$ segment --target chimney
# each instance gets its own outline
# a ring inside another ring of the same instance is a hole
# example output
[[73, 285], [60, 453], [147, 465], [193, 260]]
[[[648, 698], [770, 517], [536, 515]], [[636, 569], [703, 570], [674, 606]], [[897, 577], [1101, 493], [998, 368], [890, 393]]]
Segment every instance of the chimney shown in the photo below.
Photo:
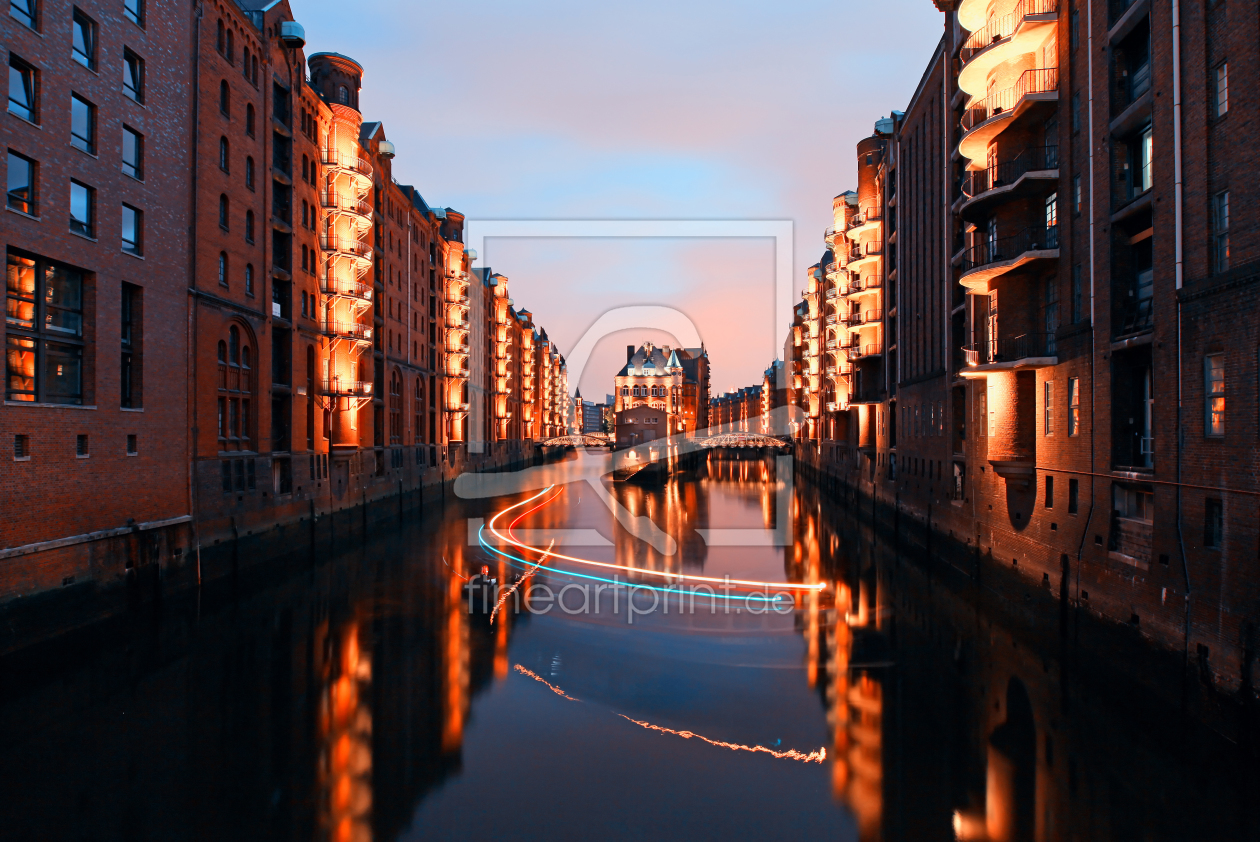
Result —
[[634, 355], [635, 351], [635, 345], [627, 345], [627, 364], [631, 361]]

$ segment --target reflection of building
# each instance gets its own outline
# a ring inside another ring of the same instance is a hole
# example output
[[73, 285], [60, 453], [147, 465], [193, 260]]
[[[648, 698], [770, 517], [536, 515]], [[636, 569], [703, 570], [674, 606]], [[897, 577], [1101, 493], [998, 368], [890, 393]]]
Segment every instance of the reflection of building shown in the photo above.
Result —
[[669, 436], [679, 433], [694, 435], [695, 431], [709, 426], [709, 364], [707, 352], [703, 347], [690, 349], [682, 348], [659, 347], [650, 342], [646, 342], [636, 350], [633, 346], [627, 346], [627, 362], [615, 377], [615, 412], [645, 404], [666, 413]]

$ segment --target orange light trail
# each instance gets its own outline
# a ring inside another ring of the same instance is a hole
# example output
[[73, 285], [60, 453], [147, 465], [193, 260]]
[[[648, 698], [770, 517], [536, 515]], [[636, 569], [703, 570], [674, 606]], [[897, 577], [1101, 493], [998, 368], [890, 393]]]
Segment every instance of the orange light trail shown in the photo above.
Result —
[[[825, 583], [810, 584], [783, 582], [772, 582], [712, 577], [636, 568], [608, 562], [603, 562], [560, 554], [552, 553], [553, 558], [609, 569], [620, 570], [635, 574], [656, 576], [676, 581], [683, 580], [765, 590], [795, 590], [820, 591], [827, 587]], [[494, 515], [486, 525], [490, 532], [502, 541], [522, 549], [543, 554], [542, 549], [521, 542], [512, 537], [510, 526], [506, 536], [496, 528], [497, 521], [509, 512], [527, 505], [550, 491], [550, 486], [537, 494]], [[536, 508], [551, 502], [553, 497]]]
[[544, 684], [556, 694], [568, 700], [575, 701], [579, 700], [566, 694], [563, 690], [547, 681], [535, 673], [519, 664], [514, 666], [515, 670]]
[[808, 763], [813, 762], [822, 763], [826, 757], [826, 747], [805, 754], [794, 749], [789, 749], [785, 751], [776, 751], [759, 745], [749, 746], [710, 739], [690, 731], [680, 731], [666, 728], [643, 721], [633, 719], [623, 714], [616, 714], [629, 721], [646, 729], [679, 736], [685, 739], [695, 738], [714, 746], [726, 748], [735, 751], [744, 751], [756, 753], [765, 753], [779, 759], [788, 759], [797, 760]]
[[555, 542], [553, 540], [541, 557], [521, 578], [508, 589], [501, 594], [491, 615], [489, 623], [493, 624], [497, 614], [507, 599], [523, 584], [531, 578], [541, 564], [550, 554]]

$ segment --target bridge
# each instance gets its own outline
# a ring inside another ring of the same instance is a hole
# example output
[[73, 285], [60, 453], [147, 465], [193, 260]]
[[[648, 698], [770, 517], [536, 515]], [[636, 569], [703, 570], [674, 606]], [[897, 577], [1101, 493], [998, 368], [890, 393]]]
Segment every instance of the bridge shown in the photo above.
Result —
[[563, 447], [567, 446], [580, 447], [606, 447], [611, 443], [607, 433], [597, 432], [556, 437], [542, 441], [540, 446], [549, 447]]
[[770, 447], [784, 449], [790, 449], [791, 443], [781, 438], [746, 432], [730, 432], [704, 438], [698, 438], [695, 443], [702, 448], [761, 448]]

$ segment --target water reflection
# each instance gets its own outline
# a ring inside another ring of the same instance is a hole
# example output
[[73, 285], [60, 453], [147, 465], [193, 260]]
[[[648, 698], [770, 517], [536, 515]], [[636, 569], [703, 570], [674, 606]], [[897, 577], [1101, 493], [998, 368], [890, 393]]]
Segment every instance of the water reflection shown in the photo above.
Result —
[[[948, 587], [854, 513], [799, 482], [791, 499], [792, 544], [785, 548], [706, 548], [695, 528], [772, 528], [777, 518], [773, 459], [711, 456], [688, 472], [653, 484], [618, 483], [614, 492], [630, 510], [653, 517], [681, 543], [671, 557], [619, 535], [604, 553], [619, 563], [670, 572], [747, 573], [828, 587], [797, 593], [789, 616], [668, 615], [632, 627], [610, 616], [468, 615], [463, 578], [485, 562], [506, 582], [510, 569], [468, 542], [466, 516], [485, 517], [504, 505], [432, 508], [422, 522], [392, 528], [365, 545], [341, 523], [257, 553], [279, 555], [200, 599], [139, 606], [132, 616], [0, 659], [0, 838], [365, 840], [546, 835], [569, 838], [815, 837], [869, 840], [1196, 840], [1257, 838], [1253, 770], [1217, 742], [1135, 699], [1107, 695], [1065, 666], [1061, 652], [1011, 631], [964, 589]], [[609, 526], [602, 503], [566, 495], [521, 524], [536, 529]]]

